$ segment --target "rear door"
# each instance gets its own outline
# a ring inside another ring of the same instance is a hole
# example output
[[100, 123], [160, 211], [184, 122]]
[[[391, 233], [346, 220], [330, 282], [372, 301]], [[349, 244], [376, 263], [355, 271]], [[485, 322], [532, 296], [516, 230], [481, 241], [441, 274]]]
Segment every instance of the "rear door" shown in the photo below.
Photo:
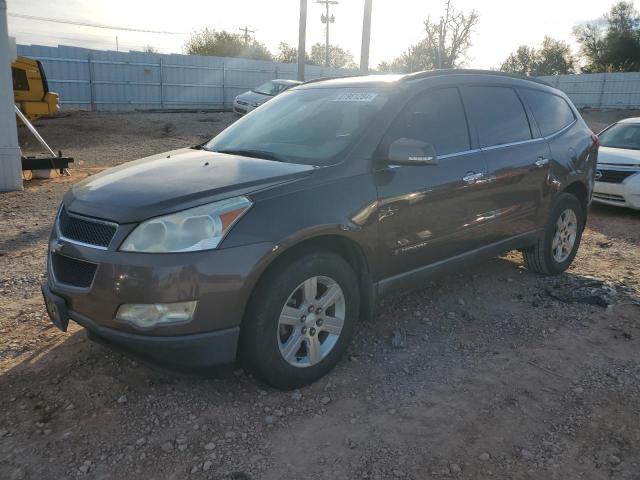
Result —
[[537, 226], [537, 218], [549, 166], [550, 155], [549, 148], [545, 140], [541, 138], [518, 92], [509, 85], [469, 85], [462, 88], [463, 97], [487, 165], [487, 180], [493, 185], [487, 192], [487, 210], [483, 216], [480, 234], [486, 243], [490, 243], [533, 231]]
[[[473, 146], [470, 136], [465, 112], [458, 88], [446, 87], [420, 93], [412, 99], [394, 121], [382, 141], [379, 150], [375, 175], [379, 201], [379, 243], [381, 272], [382, 277], [390, 277], [455, 255], [471, 249], [477, 245], [473, 221], [481, 207], [479, 199], [483, 193], [482, 185], [475, 181], [463, 180], [471, 175], [484, 173], [485, 165], [481, 151]], [[437, 155], [437, 165], [388, 165], [388, 145], [399, 138], [409, 138], [433, 144]]]

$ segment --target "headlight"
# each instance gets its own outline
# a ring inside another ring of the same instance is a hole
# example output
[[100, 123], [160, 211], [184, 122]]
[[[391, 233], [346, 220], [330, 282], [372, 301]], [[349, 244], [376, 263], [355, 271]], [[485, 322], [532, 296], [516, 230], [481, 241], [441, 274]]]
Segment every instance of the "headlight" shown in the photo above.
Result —
[[247, 197], [241, 196], [190, 209], [177, 213], [148, 220], [142, 223], [131, 232], [122, 244], [120, 250], [131, 252], [163, 253], [188, 252], [215, 249], [220, 243], [231, 228], [251, 206], [252, 202]]

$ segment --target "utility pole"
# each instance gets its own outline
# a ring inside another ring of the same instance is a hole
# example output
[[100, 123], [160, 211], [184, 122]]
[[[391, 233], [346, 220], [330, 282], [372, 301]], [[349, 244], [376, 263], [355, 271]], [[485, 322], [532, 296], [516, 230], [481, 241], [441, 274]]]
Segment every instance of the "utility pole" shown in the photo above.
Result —
[[251, 33], [255, 33], [255, 30], [250, 30], [247, 25], [243, 28], [239, 28], [239, 30], [244, 32], [244, 40], [245, 46], [248, 45], [249, 38], [249, 34]]
[[117, 34], [115, 38], [116, 42], [116, 51], [119, 52], [119, 40]]
[[362, 36], [361, 49], [360, 70], [362, 74], [367, 74], [369, 69], [369, 50], [370, 44], [371, 24], [372, 4], [372, 0], [365, 0], [363, 20]]
[[297, 66], [297, 77], [298, 81], [304, 81], [306, 54], [306, 30], [307, 8], [307, 0], [300, 0], [299, 34]]
[[337, 5], [339, 2], [335, 0], [316, 0], [316, 3], [320, 4], [324, 4], [326, 9], [326, 14], [321, 14], [321, 19], [322, 23], [326, 24], [326, 36], [325, 59], [325, 66], [328, 67], [329, 65], [329, 27], [330, 23], [334, 23], [335, 19], [334, 15], [329, 16], [329, 11], [330, 5]]

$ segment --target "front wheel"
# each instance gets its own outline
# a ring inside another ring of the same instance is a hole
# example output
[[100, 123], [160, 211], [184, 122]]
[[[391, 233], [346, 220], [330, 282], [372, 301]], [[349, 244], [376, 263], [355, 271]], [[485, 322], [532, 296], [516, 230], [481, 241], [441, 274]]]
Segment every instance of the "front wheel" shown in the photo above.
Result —
[[354, 330], [360, 304], [357, 277], [348, 262], [333, 253], [314, 253], [297, 258], [268, 273], [259, 286], [250, 304], [242, 327], [241, 342], [241, 358], [246, 368], [273, 386], [284, 389], [296, 388], [315, 381], [330, 371], [338, 361], [347, 347]]
[[580, 244], [582, 233], [584, 229], [584, 220], [585, 216], [581, 205], [577, 198], [571, 194], [563, 193], [558, 198], [551, 212], [547, 225], [541, 233], [536, 245], [522, 251], [525, 264], [529, 270], [547, 275], [559, 274], [567, 269], [574, 259]]

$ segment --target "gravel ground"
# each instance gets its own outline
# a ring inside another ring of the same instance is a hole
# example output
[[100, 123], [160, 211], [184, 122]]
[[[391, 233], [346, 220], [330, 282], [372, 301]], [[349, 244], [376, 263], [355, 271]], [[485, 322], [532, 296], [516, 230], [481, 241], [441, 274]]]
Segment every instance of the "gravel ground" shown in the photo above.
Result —
[[[24, 191], [0, 195], [0, 479], [60, 478], [368, 479], [483, 478], [526, 479], [640, 479], [640, 304], [640, 212], [593, 206], [575, 264], [565, 274], [551, 278], [534, 275], [523, 268], [521, 255], [515, 252], [431, 282], [422, 289], [384, 299], [375, 320], [362, 323], [346, 358], [324, 379], [295, 393], [272, 390], [233, 366], [205, 374], [164, 369], [88, 341], [83, 330], [75, 325], [65, 335], [48, 323], [38, 288], [44, 277], [47, 236], [59, 201], [72, 183], [103, 168], [146, 155], [200, 142], [233, 121], [232, 114], [74, 113], [66, 117], [39, 121], [42, 135], [77, 161], [72, 177], [26, 182]], [[584, 115], [595, 131], [623, 114], [591, 111]], [[37, 150], [21, 131], [21, 140], [27, 151]], [[391, 344], [394, 334], [407, 338], [396, 348]]]

